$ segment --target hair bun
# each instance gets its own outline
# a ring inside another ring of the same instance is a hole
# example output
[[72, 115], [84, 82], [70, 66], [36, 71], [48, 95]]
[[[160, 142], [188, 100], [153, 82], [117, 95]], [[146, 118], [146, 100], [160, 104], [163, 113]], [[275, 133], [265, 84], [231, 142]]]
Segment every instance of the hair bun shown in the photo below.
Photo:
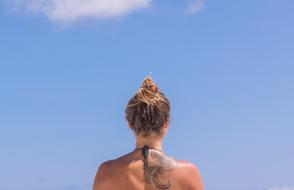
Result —
[[153, 93], [157, 93], [159, 91], [157, 85], [155, 84], [150, 76], [149, 76], [145, 78], [142, 85], [142, 88]]

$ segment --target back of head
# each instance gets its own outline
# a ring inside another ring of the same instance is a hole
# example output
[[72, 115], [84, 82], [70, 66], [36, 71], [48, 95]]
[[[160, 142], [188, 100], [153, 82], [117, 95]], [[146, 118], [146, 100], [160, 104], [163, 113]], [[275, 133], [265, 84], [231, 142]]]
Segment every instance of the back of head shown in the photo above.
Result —
[[144, 137], [151, 135], [161, 135], [162, 133], [163, 127], [166, 122], [169, 122], [170, 110], [170, 105], [169, 101], [161, 91], [158, 88], [156, 84], [155, 84], [150, 76], [149, 76], [144, 79], [143, 83], [136, 93], [129, 101], [125, 110], [126, 118], [130, 126], [136, 135], [140, 135]]

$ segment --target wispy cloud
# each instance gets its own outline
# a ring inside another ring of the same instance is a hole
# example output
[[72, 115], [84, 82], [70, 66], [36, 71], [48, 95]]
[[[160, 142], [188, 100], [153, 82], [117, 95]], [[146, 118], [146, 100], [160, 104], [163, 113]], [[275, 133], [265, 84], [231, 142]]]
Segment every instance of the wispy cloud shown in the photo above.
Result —
[[[87, 18], [101, 20], [118, 17], [124, 16], [132, 12], [150, 7], [154, 0], [5, 0], [11, 6], [13, 11], [24, 13], [28, 15], [42, 15], [46, 16], [50, 20], [58, 23], [69, 24]], [[192, 14], [196, 13], [202, 10], [204, 7], [205, 0], [191, 0], [191, 3], [188, 7], [187, 13]]]
[[203, 10], [205, 4], [205, 0], [194, 0], [189, 6], [187, 12], [189, 14], [193, 14], [198, 12], [202, 10]]
[[50, 20], [58, 22], [69, 23], [85, 18], [106, 19], [125, 15], [131, 12], [141, 9], [146, 8], [151, 4], [152, 0], [9, 0], [12, 5], [13, 3], [13, 8], [19, 10], [23, 11], [30, 14], [42, 14], [48, 17]]
[[294, 187], [288, 186], [275, 186], [277, 187], [273, 187], [268, 190], [294, 190]]

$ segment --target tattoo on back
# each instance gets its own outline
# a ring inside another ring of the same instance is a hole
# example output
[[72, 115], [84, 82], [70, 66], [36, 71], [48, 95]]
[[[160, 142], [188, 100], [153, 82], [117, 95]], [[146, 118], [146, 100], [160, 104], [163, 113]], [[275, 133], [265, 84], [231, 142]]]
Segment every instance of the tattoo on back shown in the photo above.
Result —
[[144, 171], [145, 179], [147, 183], [155, 185], [158, 189], [163, 190], [167, 190], [171, 187], [172, 183], [168, 176], [168, 172], [172, 171], [176, 166], [177, 168], [177, 163], [174, 159], [163, 154], [155, 150], [149, 149], [150, 155], [152, 159], [152, 161], [148, 163], [148, 166], [147, 171]]

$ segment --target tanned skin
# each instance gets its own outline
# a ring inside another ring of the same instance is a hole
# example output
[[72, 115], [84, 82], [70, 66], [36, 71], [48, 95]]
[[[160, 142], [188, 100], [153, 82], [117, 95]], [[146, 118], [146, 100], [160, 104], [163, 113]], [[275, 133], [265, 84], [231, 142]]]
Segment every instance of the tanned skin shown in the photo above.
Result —
[[[204, 190], [203, 184], [198, 169], [194, 164], [183, 161], [177, 161], [163, 153], [161, 146], [163, 136], [167, 133], [168, 124], [166, 123], [164, 127], [164, 132], [161, 137], [155, 136], [144, 137], [136, 136], [136, 146], [135, 150], [119, 158], [105, 162], [101, 164], [96, 174], [93, 186], [93, 190]], [[145, 145], [150, 146], [148, 160], [148, 171], [144, 172], [143, 158], [141, 154], [141, 148]]]

